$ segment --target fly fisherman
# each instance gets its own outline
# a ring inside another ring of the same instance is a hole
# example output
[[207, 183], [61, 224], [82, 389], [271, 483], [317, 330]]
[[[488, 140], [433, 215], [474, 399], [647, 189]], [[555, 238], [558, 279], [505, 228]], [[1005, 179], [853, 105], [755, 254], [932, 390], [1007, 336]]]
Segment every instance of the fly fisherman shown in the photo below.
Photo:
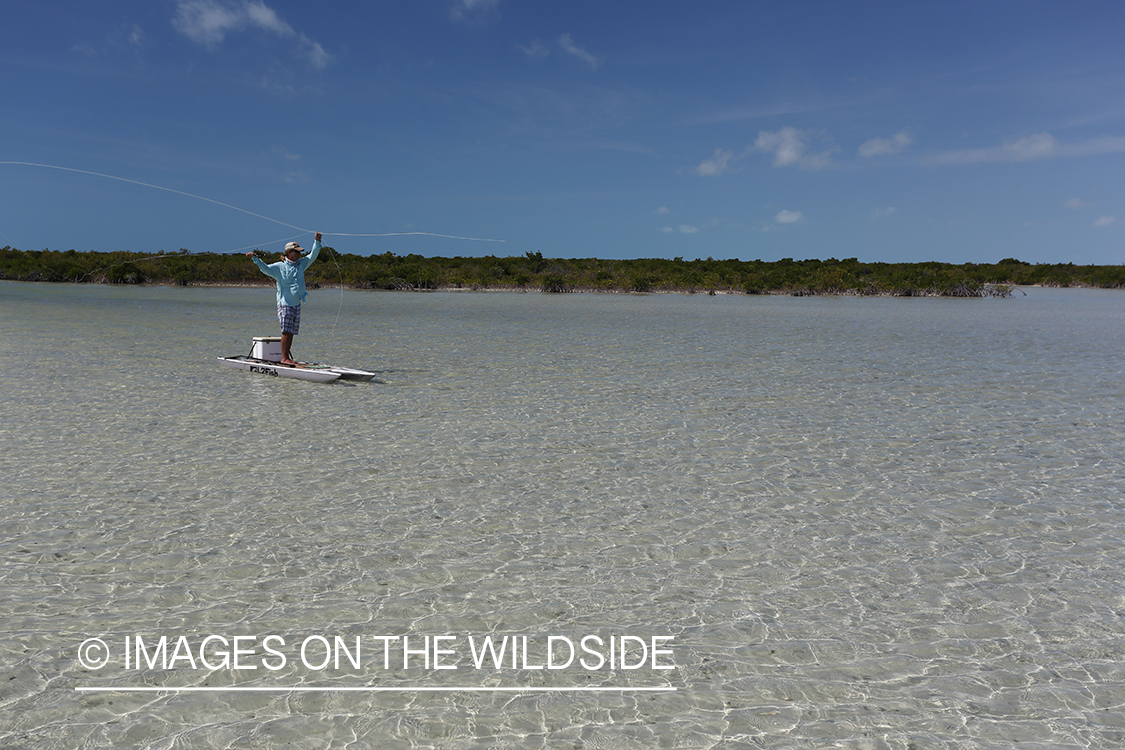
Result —
[[276, 296], [278, 317], [282, 331], [281, 342], [282, 356], [281, 363], [292, 366], [299, 365], [292, 357], [291, 350], [293, 338], [299, 331], [301, 304], [307, 296], [305, 281], [305, 269], [312, 264], [320, 252], [322, 235], [316, 231], [311, 251], [306, 256], [302, 256], [303, 249], [297, 242], [289, 242], [284, 248], [282, 261], [267, 265], [252, 252], [245, 253], [250, 257], [263, 273], [275, 279], [277, 286]]

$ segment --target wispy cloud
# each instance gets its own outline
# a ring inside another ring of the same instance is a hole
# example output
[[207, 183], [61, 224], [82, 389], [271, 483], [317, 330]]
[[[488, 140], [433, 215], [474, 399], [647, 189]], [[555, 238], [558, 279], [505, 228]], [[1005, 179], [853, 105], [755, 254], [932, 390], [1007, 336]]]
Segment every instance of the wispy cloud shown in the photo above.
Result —
[[723, 124], [747, 120], [773, 119], [822, 111], [827, 107], [818, 104], [785, 102], [778, 104], [755, 107], [744, 107], [703, 113], [687, 119], [687, 123], [693, 125], [704, 125]]
[[452, 20], [459, 21], [470, 21], [475, 19], [479, 20], [482, 14], [495, 9], [499, 5], [499, 0], [455, 0], [450, 10], [450, 16]]
[[669, 226], [664, 226], [659, 229], [660, 232], [666, 234], [670, 234], [678, 232], [686, 235], [700, 233], [700, 228], [693, 225], [681, 224], [676, 228]]
[[776, 221], [781, 224], [791, 224], [800, 222], [804, 217], [801, 211], [781, 210], [775, 217]]
[[728, 170], [732, 161], [736, 158], [733, 151], [720, 149], [716, 149], [713, 158], [701, 162], [695, 169], [695, 173], [701, 176], [717, 176]]
[[[1052, 134], [1044, 132], [1006, 141], [997, 146], [947, 151], [919, 157], [914, 163], [929, 166], [998, 163], [1015, 163], [1049, 159], [1125, 153], [1125, 136], [1105, 136], [1072, 143], [1063, 143]], [[735, 170], [737, 163], [755, 151], [772, 155], [772, 165], [779, 168], [793, 166], [814, 170], [833, 165], [832, 154], [839, 150], [827, 136], [818, 132], [786, 126], [776, 131], [760, 131], [754, 143], [741, 152], [717, 148], [712, 157], [704, 160], [690, 171], [700, 176], [713, 177]], [[860, 145], [858, 155], [864, 158], [898, 154], [915, 143], [914, 135], [905, 129], [887, 138], [882, 137], [872, 138]], [[1071, 198], [1063, 204], [1070, 208], [1083, 208], [1087, 204], [1078, 198]], [[818, 151], [810, 146], [819, 139], [821, 143]]]
[[1116, 220], [1115, 217], [1109, 216], [1102, 216], [1097, 219], [1094, 223], [1094, 227], [1107, 227], [1115, 223]]
[[124, 53], [133, 56], [142, 54], [150, 42], [144, 29], [139, 24], [126, 25], [115, 29], [98, 41], [81, 41], [72, 47], [71, 51], [91, 59], [113, 59]]
[[262, 31], [285, 40], [296, 40], [297, 48], [313, 67], [322, 69], [332, 62], [332, 56], [318, 43], [299, 33], [277, 15], [275, 11], [259, 0], [240, 0], [221, 2], [217, 0], [178, 0], [177, 11], [172, 22], [175, 29], [197, 43], [213, 48], [223, 43], [229, 34], [246, 30]]
[[897, 213], [897, 208], [893, 206], [888, 206], [886, 207], [879, 207], [871, 209], [870, 214], [872, 221], [887, 218]]
[[[558, 47], [562, 52], [575, 58], [594, 70], [601, 64], [601, 60], [584, 48], [577, 45], [571, 35], [567, 33], [560, 36], [557, 40]], [[550, 49], [537, 39], [527, 44], [520, 44], [515, 46], [530, 59], [541, 59], [550, 55]]]
[[831, 148], [818, 153], [810, 153], [808, 144], [813, 134], [809, 131], [803, 131], [787, 126], [775, 132], [760, 132], [753, 146], [754, 150], [773, 154], [773, 165], [779, 167], [795, 165], [810, 169], [817, 169], [827, 165], [831, 154], [835, 149]]
[[276, 146], [271, 149], [271, 151], [274, 155], [286, 161], [299, 161], [302, 157], [298, 154], [293, 153], [284, 147], [280, 146]]
[[879, 137], [868, 140], [859, 147], [858, 154], [863, 157], [870, 157], [884, 155], [891, 155], [899, 153], [909, 146], [914, 142], [913, 135], [907, 130], [903, 130], [888, 138]]
[[239, 4], [221, 4], [215, 0], [179, 0], [173, 25], [176, 29], [197, 43], [212, 46], [222, 44], [228, 33], [255, 26], [281, 36], [290, 36], [295, 33], [293, 29], [282, 22], [272, 10], [260, 3], [254, 4], [246, 0]]
[[730, 150], [716, 149], [712, 158], [704, 160], [692, 170], [695, 174], [708, 177], [717, 176], [733, 169], [736, 162], [755, 152], [762, 152], [772, 154], [774, 167], [783, 167], [795, 165], [808, 169], [818, 169], [829, 165], [831, 154], [836, 150], [833, 146], [818, 152], [810, 152], [809, 141], [818, 136], [811, 131], [803, 131], [787, 126], [775, 132], [760, 131], [756, 141], [738, 154]]
[[754, 145], [756, 150], [772, 153], [774, 157], [774, 166], [785, 166], [797, 162], [802, 156], [805, 150], [805, 145], [802, 132], [792, 127], [785, 127], [774, 133], [761, 131]]
[[298, 34], [297, 38], [300, 45], [300, 49], [313, 67], [319, 70], [327, 68], [334, 60], [333, 56], [319, 43], [310, 39], [303, 34]]
[[531, 59], [541, 59], [549, 56], [549, 50], [540, 40], [535, 40], [526, 45], [517, 45], [517, 49], [522, 51]]
[[1069, 199], [1064, 202], [1064, 206], [1068, 208], [1075, 209], [1079, 209], [1089, 205], [1079, 197], [1075, 197]]
[[1022, 162], [1042, 159], [1075, 157], [1125, 152], [1125, 137], [1102, 137], [1075, 143], [1063, 143], [1050, 133], [1038, 133], [1004, 143], [998, 146], [950, 151], [925, 157], [922, 162], [929, 165], [948, 165], [1005, 162]]
[[595, 69], [599, 66], [601, 61], [595, 56], [583, 48], [575, 44], [572, 39], [571, 35], [568, 33], [560, 36], [558, 40], [558, 44], [563, 51], [588, 65], [591, 69]]

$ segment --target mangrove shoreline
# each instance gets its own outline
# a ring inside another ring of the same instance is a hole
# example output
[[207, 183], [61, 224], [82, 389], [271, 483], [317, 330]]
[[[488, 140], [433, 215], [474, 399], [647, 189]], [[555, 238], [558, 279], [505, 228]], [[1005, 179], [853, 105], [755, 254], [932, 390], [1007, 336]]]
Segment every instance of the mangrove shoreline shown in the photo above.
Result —
[[[1009, 257], [994, 264], [904, 263], [864, 263], [855, 258], [760, 261], [701, 259], [554, 259], [535, 252], [513, 257], [440, 257], [342, 254], [327, 246], [306, 273], [308, 287], [341, 287], [355, 289], [421, 291], [446, 290], [636, 293], [766, 294], [928, 297], [1007, 297], [1018, 286], [1125, 288], [1125, 266], [1079, 266], [1072, 264], [1032, 264]], [[273, 284], [242, 254], [194, 253], [187, 252], [148, 254], [126, 252], [28, 251], [0, 247], [0, 280], [113, 284], [143, 284], [193, 286], [268, 286]]]

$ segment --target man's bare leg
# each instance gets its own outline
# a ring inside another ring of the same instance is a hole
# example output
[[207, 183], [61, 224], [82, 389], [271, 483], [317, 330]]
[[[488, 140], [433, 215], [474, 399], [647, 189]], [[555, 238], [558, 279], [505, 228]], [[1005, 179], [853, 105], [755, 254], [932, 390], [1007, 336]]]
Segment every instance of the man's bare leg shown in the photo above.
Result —
[[281, 341], [282, 358], [280, 363], [294, 366], [298, 364], [292, 357], [291, 352], [291, 347], [294, 335], [292, 333], [282, 332]]

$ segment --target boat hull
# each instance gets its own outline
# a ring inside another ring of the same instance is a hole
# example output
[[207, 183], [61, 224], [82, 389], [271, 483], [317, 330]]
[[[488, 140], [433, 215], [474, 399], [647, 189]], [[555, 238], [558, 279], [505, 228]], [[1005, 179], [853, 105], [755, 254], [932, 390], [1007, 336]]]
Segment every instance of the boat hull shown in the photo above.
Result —
[[340, 374], [340, 380], [364, 382], [369, 382], [375, 377], [375, 373], [368, 371], [352, 368], [332, 366], [329, 369]]
[[249, 354], [217, 358], [228, 366], [258, 374], [304, 380], [315, 382], [332, 382], [338, 380], [369, 382], [376, 376], [374, 372], [352, 368], [331, 366], [317, 363], [299, 363], [295, 365], [287, 365], [280, 363], [283, 356], [281, 336], [260, 336], [252, 338], [253, 344]]
[[[275, 377], [282, 377], [322, 383], [332, 382], [341, 379], [343, 374], [335, 369], [327, 366], [312, 364], [304, 364], [293, 366], [254, 358], [243, 355], [225, 357], [218, 357], [219, 361], [230, 367], [254, 373]], [[375, 373], [367, 373], [373, 378]]]

